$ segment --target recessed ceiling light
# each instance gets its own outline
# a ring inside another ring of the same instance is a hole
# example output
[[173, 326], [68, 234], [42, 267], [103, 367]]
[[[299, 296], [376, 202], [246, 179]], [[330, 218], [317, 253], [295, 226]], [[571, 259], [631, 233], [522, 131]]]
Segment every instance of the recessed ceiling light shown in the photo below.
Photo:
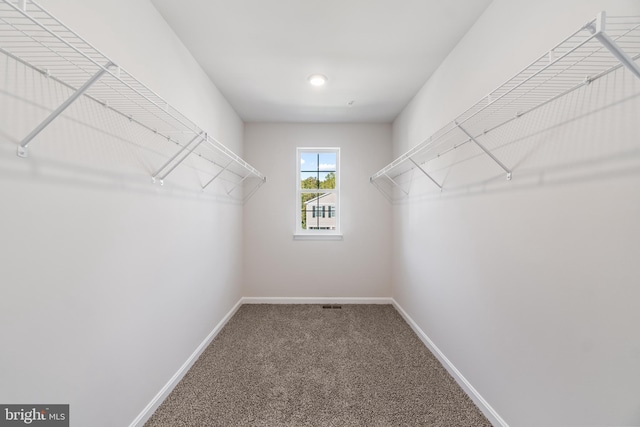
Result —
[[308, 80], [312, 86], [322, 86], [326, 83], [327, 79], [327, 77], [321, 74], [314, 74], [310, 76], [309, 76]]

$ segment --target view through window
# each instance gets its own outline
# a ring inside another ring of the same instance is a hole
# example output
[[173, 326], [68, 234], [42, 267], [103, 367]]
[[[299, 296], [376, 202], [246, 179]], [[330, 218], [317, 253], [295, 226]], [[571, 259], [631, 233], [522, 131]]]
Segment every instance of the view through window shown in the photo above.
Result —
[[338, 177], [339, 149], [335, 148], [329, 149], [314, 149], [298, 148], [298, 155], [298, 188], [299, 214], [297, 215], [298, 231], [318, 233], [336, 233], [339, 228], [339, 208]]

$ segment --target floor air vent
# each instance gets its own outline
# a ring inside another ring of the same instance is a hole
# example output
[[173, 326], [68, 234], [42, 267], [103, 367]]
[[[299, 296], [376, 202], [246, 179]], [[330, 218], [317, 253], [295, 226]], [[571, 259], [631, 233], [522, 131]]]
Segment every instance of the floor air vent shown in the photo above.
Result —
[[323, 305], [322, 308], [325, 309], [340, 309], [343, 307], [340, 305]]

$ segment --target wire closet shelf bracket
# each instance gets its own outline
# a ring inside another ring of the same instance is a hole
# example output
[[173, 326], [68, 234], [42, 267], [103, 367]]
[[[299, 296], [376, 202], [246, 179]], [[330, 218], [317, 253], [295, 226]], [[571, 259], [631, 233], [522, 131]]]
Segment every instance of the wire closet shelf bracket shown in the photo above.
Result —
[[198, 156], [210, 165], [207, 178], [202, 185], [203, 191], [215, 181], [225, 181], [224, 189], [227, 197], [243, 201], [252, 195], [266, 180], [265, 176], [170, 105], [162, 98], [32, 0], [0, 0], [0, 52], [8, 58], [29, 68], [71, 91], [71, 95], [18, 143], [17, 154], [21, 157], [28, 157], [30, 145], [41, 131], [51, 124], [77, 100], [83, 96], [103, 106], [115, 114], [176, 146], [178, 151], [152, 173], [152, 181], [162, 184], [167, 177], [192, 154]]
[[637, 61], [640, 56], [640, 17], [609, 17], [602, 11], [596, 17], [486, 96], [428, 138], [402, 155], [370, 177], [370, 181], [390, 202], [409, 195], [406, 175], [416, 173], [424, 176], [442, 191], [444, 182], [435, 178], [429, 167], [429, 163], [466, 144], [472, 143], [504, 172], [507, 180], [512, 179], [512, 169], [490, 150], [488, 142], [494, 131], [571, 93], [624, 66], [635, 77], [640, 78], [640, 66]]

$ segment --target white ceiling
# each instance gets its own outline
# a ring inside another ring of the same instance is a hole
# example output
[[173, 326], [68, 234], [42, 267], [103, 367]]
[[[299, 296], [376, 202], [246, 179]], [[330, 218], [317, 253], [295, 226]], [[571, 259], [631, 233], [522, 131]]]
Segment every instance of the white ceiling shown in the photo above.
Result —
[[[151, 0], [156, 7], [240, 116], [245, 122], [391, 122], [421, 87], [487, 7], [492, 0], [157, 0]], [[322, 88], [311, 87], [306, 78], [315, 72], [328, 76], [328, 83]]]

